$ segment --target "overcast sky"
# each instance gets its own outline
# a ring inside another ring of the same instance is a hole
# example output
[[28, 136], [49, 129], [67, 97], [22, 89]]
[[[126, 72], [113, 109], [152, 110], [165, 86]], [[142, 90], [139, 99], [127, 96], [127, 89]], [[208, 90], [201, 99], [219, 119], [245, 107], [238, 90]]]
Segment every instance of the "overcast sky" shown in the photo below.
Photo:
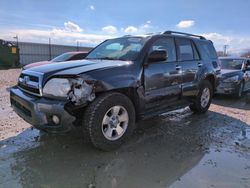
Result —
[[49, 36], [54, 44], [76, 44], [76, 41], [80, 41], [81, 46], [88, 45], [95, 45], [107, 38], [125, 35], [126, 34], [142, 34], [154, 32], [161, 32], [167, 30], [175, 30], [192, 33], [201, 34], [210, 39], [215, 43], [217, 50], [222, 50], [225, 44], [229, 45], [229, 49], [234, 52], [250, 49], [250, 1], [248, 0], [182, 0], [156, 0], [152, 1], [140, 0], [127, 0], [123, 1], [115, 0], [72, 0], [68, 1], [58, 0], [0, 0], [0, 38], [8, 40], [14, 40], [13, 36], [18, 35], [20, 41], [27, 41], [47, 43]]

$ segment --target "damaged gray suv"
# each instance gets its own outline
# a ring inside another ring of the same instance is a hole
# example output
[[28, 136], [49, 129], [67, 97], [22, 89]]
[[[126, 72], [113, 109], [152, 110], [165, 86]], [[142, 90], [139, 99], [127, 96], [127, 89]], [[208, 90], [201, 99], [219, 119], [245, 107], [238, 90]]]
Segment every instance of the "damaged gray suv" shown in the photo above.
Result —
[[118, 148], [132, 133], [135, 127], [135, 121], [148, 118], [173, 110], [187, 106], [195, 113], [205, 113], [209, 108], [214, 91], [218, 84], [217, 77], [220, 72], [217, 56], [212, 42], [201, 36], [170, 31], [159, 34], [142, 36], [126, 36], [105, 41], [92, 50], [84, 60], [43, 65], [24, 70], [19, 77], [17, 86], [13, 87], [10, 92], [11, 104], [17, 114], [38, 129], [50, 132], [60, 132], [69, 130], [74, 126], [82, 126], [83, 136], [92, 143], [95, 147], [106, 151]]

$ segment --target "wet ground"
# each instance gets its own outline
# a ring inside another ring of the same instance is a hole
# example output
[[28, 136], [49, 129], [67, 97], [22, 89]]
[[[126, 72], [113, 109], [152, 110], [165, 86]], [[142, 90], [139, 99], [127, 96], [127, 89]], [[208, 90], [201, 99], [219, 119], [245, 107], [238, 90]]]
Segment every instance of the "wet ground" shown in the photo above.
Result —
[[156, 118], [138, 123], [136, 133], [119, 150], [112, 152], [100, 152], [85, 143], [80, 130], [76, 129], [64, 135], [49, 135], [32, 128], [15, 114], [10, 108], [8, 98], [8, 88], [15, 83], [19, 70], [11, 70], [9, 71], [0, 71], [0, 179], [0, 187], [6, 188], [19, 187], [40, 187], [44, 188], [53, 187], [89, 187], [106, 188], [119, 187], [144, 188], [161, 187], [186, 188], [215, 187], [250, 188], [250, 104], [246, 103], [244, 99], [238, 100], [228, 97], [216, 96], [210, 109], [205, 115], [193, 115], [188, 108], [165, 114]]

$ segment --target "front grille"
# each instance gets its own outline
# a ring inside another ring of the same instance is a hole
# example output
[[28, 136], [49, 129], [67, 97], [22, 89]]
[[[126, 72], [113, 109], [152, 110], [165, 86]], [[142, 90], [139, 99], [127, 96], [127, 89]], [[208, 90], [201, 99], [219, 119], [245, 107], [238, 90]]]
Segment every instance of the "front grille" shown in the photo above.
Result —
[[32, 117], [31, 112], [31, 111], [21, 104], [13, 99], [11, 99], [11, 104], [17, 108], [24, 114], [29, 117]]
[[19, 88], [23, 89], [24, 90], [35, 94], [40, 95], [40, 92], [38, 88], [36, 88], [30, 87], [19, 82], [18, 84]]
[[42, 75], [39, 73], [38, 73], [31, 71], [25, 71], [25, 73], [22, 73], [20, 76], [18, 80], [18, 87], [25, 92], [38, 96], [41, 96], [40, 89], [41, 85]]

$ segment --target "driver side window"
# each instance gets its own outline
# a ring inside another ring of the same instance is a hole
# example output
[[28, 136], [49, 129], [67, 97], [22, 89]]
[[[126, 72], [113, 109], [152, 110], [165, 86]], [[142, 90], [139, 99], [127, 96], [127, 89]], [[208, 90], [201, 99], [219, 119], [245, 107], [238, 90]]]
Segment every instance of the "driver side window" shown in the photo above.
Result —
[[174, 39], [172, 38], [161, 38], [159, 39], [158, 39], [154, 42], [149, 51], [149, 55], [152, 51], [159, 50], [165, 50], [167, 53], [167, 62], [171, 62], [176, 61], [176, 55]]

